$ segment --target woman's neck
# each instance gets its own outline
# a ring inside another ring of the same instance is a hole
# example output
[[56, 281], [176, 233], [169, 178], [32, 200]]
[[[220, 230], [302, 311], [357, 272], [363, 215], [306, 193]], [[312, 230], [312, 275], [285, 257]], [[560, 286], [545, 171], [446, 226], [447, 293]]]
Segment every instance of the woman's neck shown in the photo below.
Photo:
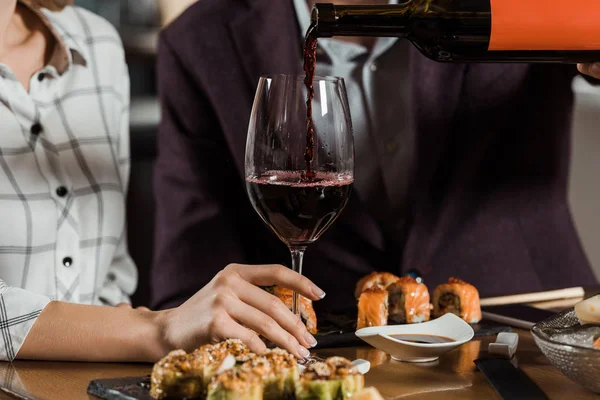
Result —
[[[8, 0], [13, 2], [14, 6], [9, 18], [5, 17], [9, 11], [6, 7], [1, 15], [3, 23], [0, 27], [0, 62], [8, 65], [12, 72], [25, 88], [29, 91], [29, 83], [32, 76], [46, 65], [52, 54], [55, 44], [55, 40], [50, 30], [44, 23], [40, 16], [26, 6], [16, 2], [16, 0]], [[6, 0], [0, 0], [1, 4]]]
[[7, 38], [9, 34], [9, 29], [15, 14], [16, 6], [16, 0], [2, 0], [0, 3], [0, 58], [5, 51], [7, 44]]

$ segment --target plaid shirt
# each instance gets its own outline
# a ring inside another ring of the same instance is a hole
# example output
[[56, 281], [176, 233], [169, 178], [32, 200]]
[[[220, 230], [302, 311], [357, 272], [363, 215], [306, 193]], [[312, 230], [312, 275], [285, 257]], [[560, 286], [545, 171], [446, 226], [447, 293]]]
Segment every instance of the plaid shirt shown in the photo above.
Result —
[[31, 78], [29, 94], [6, 65], [0, 63], [0, 222], [0, 355], [0, 359], [13, 360], [37, 317], [51, 299], [73, 303], [114, 305], [128, 301], [136, 286], [137, 273], [126, 247], [125, 200], [129, 169], [129, 133], [128, 129], [129, 79], [122, 45], [116, 30], [103, 19], [77, 7], [68, 7], [59, 13], [36, 9], [21, 0], [42, 18], [58, 40], [50, 63]]

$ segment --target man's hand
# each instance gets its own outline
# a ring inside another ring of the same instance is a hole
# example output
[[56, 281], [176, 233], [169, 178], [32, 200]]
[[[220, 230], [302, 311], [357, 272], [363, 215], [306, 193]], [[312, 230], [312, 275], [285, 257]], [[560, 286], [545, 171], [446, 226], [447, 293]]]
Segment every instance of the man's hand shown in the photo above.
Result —
[[590, 76], [597, 79], [600, 79], [600, 62], [595, 62], [597, 63], [582, 64], [578, 64], [578, 70], [582, 73]]

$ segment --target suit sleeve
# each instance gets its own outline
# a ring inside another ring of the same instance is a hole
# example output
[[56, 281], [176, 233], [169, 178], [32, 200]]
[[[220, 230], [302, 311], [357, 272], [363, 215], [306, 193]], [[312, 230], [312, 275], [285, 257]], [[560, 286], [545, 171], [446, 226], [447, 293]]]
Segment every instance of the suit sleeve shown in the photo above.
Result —
[[167, 308], [179, 305], [210, 281], [215, 274], [231, 262], [243, 262], [244, 257], [235, 220], [236, 201], [239, 201], [240, 176], [236, 170], [217, 118], [199, 80], [193, 72], [194, 67], [184, 65], [184, 58], [177, 55], [164, 32], [159, 45], [158, 76], [162, 118], [158, 133], [157, 148], [158, 153], [154, 177], [154, 186], [156, 206], [155, 252], [151, 277], [152, 291], [152, 306], [156, 308]]

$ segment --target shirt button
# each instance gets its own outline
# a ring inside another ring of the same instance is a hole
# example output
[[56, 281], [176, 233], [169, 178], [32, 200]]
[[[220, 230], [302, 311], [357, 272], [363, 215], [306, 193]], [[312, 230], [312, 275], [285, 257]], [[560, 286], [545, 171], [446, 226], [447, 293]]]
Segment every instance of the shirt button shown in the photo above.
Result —
[[378, 67], [376, 63], [372, 63], [370, 66], [370, 70], [373, 72], [377, 71]]
[[36, 136], [40, 134], [41, 133], [43, 129], [41, 124], [39, 123], [35, 123], [31, 128], [30, 130], [31, 134], [36, 135]]
[[57, 188], [56, 191], [57, 196], [61, 197], [61, 198], [66, 196], [68, 193], [68, 189], [63, 186], [61, 186]]
[[45, 79], [46, 75], [46, 74], [42, 72], [43, 73], [39, 73], [37, 78], [39, 82], [41, 82]]
[[70, 257], [65, 257], [62, 262], [65, 267], [70, 267], [73, 263], [73, 259]]

